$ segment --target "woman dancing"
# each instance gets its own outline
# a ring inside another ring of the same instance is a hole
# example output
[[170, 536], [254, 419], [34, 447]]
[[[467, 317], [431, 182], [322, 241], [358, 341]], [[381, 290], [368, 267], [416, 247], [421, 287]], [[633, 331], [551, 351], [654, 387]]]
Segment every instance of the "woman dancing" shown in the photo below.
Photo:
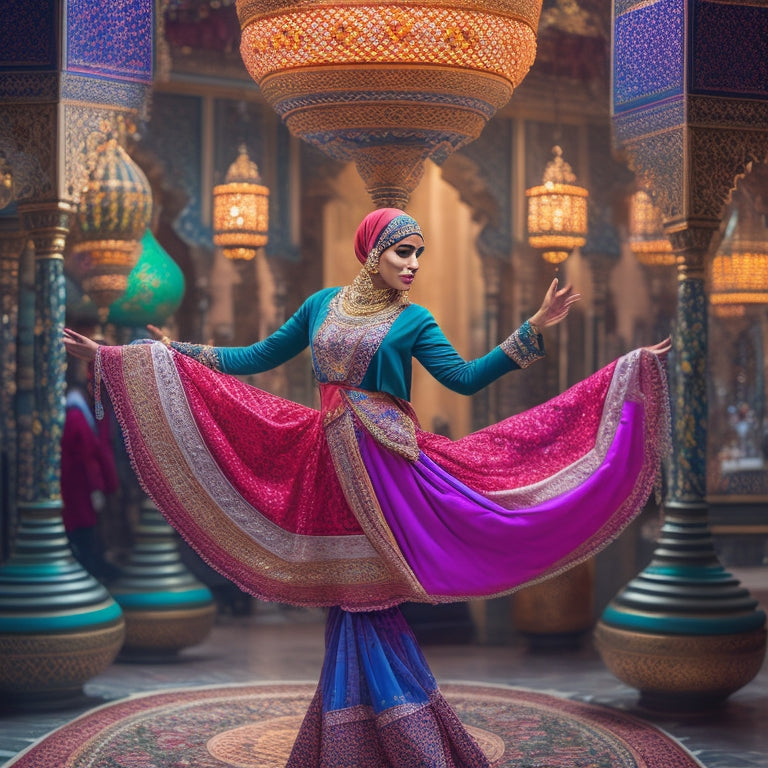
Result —
[[[363, 269], [349, 286], [324, 289], [311, 296], [278, 331], [249, 347], [215, 347], [170, 341], [109, 348], [66, 329], [63, 342], [71, 354], [95, 363], [95, 392], [104, 378], [135, 469], [148, 495], [203, 558], [246, 591], [262, 599], [299, 605], [329, 607], [325, 658], [318, 688], [293, 748], [287, 768], [480, 768], [489, 762], [442, 696], [398, 605], [401, 601], [445, 602], [500, 595], [562, 571], [586, 559], [613, 540], [643, 507], [657, 476], [669, 423], [666, 384], [660, 358], [669, 350], [669, 341], [630, 353], [553, 400], [456, 441], [421, 430], [409, 403], [413, 357], [442, 384], [465, 395], [474, 393], [510, 371], [523, 368], [544, 356], [542, 330], [563, 321], [579, 295], [553, 281], [538, 311], [488, 355], [467, 362], [453, 349], [428, 310], [407, 300], [425, 245], [418, 222], [398, 209], [380, 209], [365, 217], [353, 243]], [[322, 399], [319, 412], [249, 386], [232, 375], [269, 371], [309, 346]]]

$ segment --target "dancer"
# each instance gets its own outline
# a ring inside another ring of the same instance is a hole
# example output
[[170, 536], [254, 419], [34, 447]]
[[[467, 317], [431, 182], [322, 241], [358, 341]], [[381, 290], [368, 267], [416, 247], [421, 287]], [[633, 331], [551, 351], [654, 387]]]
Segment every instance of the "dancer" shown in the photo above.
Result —
[[[438, 768], [476, 768], [489, 763], [441, 695], [413, 636], [396, 606], [403, 601], [444, 602], [500, 595], [584, 561], [616, 537], [641, 509], [656, 479], [668, 429], [668, 404], [661, 358], [669, 350], [669, 341], [630, 353], [553, 400], [456, 441], [421, 430], [409, 403], [412, 357], [448, 388], [470, 395], [510, 371], [526, 367], [544, 356], [542, 330], [561, 322], [580, 296], [554, 280], [537, 312], [489, 354], [466, 363], [454, 350], [429, 312], [407, 300], [425, 245], [418, 222], [398, 209], [379, 209], [365, 217], [353, 243], [362, 269], [350, 286], [320, 290], [271, 336], [248, 347], [226, 348], [170, 341], [106, 348], [67, 329], [63, 341], [70, 354], [94, 362], [95, 388], [104, 379], [140, 481], [159, 508], [205, 560], [258, 598], [308, 606], [328, 606], [326, 654], [318, 688], [293, 748], [288, 768]], [[287, 361], [309, 345], [323, 405], [317, 411], [251, 387], [230, 375], [262, 372]]]

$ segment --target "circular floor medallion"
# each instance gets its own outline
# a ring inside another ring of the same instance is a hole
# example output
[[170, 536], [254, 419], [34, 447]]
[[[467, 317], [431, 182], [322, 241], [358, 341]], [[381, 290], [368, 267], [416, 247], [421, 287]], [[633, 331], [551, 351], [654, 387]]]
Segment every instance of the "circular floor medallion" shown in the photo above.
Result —
[[[4, 768], [178, 768], [284, 768], [292, 744], [315, 691], [315, 684], [257, 684], [190, 688], [139, 695], [98, 707], [56, 730], [5, 764]], [[445, 698], [496, 768], [703, 768], [677, 741], [647, 722], [623, 712], [531, 691], [488, 684], [441, 684]]]

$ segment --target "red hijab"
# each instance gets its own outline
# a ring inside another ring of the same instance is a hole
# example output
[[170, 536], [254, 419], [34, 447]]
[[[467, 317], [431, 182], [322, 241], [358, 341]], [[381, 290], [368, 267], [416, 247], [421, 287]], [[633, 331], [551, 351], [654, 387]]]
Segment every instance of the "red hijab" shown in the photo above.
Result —
[[377, 256], [396, 243], [412, 234], [417, 234], [423, 238], [421, 230], [417, 222], [410, 216], [401, 210], [393, 208], [382, 208], [372, 212], [363, 219], [358, 228], [355, 237], [354, 245], [356, 257], [361, 263], [365, 263], [370, 253], [375, 250]]

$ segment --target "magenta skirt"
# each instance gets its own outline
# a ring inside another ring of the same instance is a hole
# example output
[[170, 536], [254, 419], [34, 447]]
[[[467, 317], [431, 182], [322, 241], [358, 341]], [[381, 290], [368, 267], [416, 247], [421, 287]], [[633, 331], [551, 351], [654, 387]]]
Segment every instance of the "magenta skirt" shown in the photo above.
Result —
[[312, 409], [275, 396], [213, 371], [159, 343], [100, 348], [96, 366], [108, 389], [136, 472], [147, 494], [205, 561], [257, 598], [305, 606], [339, 606], [349, 611], [381, 610], [405, 601], [444, 602], [501, 595], [562, 571], [586, 559], [614, 540], [643, 507], [658, 477], [668, 440], [669, 410], [665, 375], [655, 355], [635, 350], [549, 402], [455, 441], [421, 430], [408, 404], [386, 394], [328, 385], [322, 388], [322, 410]]

